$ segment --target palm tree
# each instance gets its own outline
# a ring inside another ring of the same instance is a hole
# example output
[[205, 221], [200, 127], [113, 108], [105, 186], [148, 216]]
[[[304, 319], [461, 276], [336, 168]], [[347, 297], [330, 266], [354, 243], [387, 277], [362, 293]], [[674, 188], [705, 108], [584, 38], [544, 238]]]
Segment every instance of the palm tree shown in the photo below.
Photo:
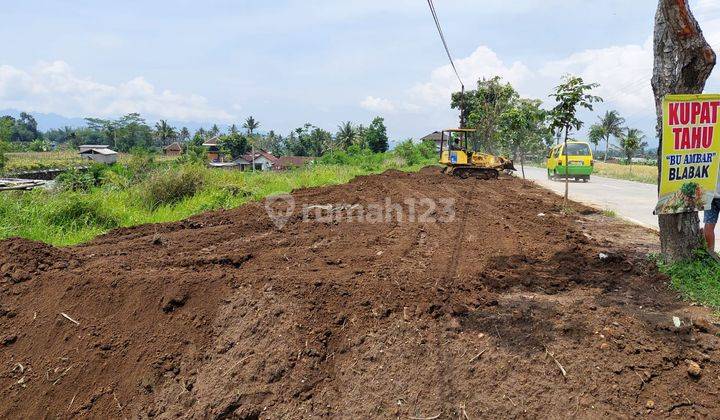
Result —
[[237, 134], [240, 132], [235, 124], [232, 124], [229, 128], [229, 133], [232, 134]]
[[156, 137], [160, 142], [164, 146], [168, 145], [170, 140], [174, 139], [178, 136], [175, 128], [168, 124], [166, 120], [160, 120], [155, 126], [155, 133]]
[[251, 151], [252, 159], [251, 157], [252, 165], [252, 171], [256, 170], [255, 169], [255, 153], [254, 148], [255, 142], [253, 136], [253, 132], [260, 126], [259, 122], [255, 120], [253, 116], [249, 116], [246, 120], [243, 126], [247, 131], [249, 139], [251, 146]]
[[626, 132], [622, 134], [620, 140], [620, 145], [627, 158], [627, 163], [630, 165], [632, 161], [632, 157], [640, 150], [644, 149], [648, 144], [643, 140], [647, 137], [641, 130], [632, 128], [626, 128]]
[[351, 122], [348, 121], [343, 123], [338, 126], [338, 130], [336, 134], [336, 141], [342, 149], [347, 150], [353, 143], [356, 135], [356, 131]]
[[178, 136], [181, 142], [186, 143], [189, 141], [190, 137], [190, 133], [187, 127], [182, 127], [182, 129], [180, 131]]
[[253, 116], [249, 116], [246, 120], [243, 126], [247, 131], [249, 136], [252, 136], [255, 130], [260, 127], [260, 123], [259, 122], [255, 120]]
[[605, 132], [604, 127], [600, 124], [596, 123], [591, 126], [589, 131], [588, 138], [590, 142], [594, 145], [594, 155], [597, 155], [597, 148], [600, 141], [605, 139]]
[[604, 138], [606, 143], [605, 153], [603, 161], [605, 162], [607, 159], [609, 148], [610, 136], [620, 139], [623, 135], [623, 129], [622, 127], [625, 122], [624, 118], [621, 117], [617, 111], [611, 110], [613, 111], [607, 111], [604, 116], [600, 118], [600, 124], [603, 129]]

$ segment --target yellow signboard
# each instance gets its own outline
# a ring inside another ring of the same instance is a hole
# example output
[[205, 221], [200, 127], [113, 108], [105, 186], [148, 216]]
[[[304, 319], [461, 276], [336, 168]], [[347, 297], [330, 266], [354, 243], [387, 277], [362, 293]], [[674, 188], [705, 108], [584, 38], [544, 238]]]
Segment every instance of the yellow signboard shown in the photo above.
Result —
[[719, 122], [720, 102], [720, 95], [667, 95], [663, 101], [662, 149], [659, 200], [655, 210], [655, 214], [668, 214], [697, 211], [709, 209], [717, 186], [720, 161], [720, 126]]

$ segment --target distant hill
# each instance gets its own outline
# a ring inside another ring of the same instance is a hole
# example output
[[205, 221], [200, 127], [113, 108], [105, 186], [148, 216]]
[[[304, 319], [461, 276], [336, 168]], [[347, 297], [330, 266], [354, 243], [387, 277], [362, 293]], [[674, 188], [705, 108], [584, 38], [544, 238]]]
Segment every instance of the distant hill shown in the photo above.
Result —
[[[53, 113], [27, 112], [35, 118], [38, 124], [38, 128], [43, 131], [60, 128], [67, 126], [72, 127], [80, 127], [86, 125], [84, 117], [67, 117]], [[211, 122], [207, 123], [189, 122], [181, 122], [168, 120], [168, 123], [178, 128], [186, 127], [192, 132], [202, 127], [208, 129], [214, 124]], [[5, 109], [0, 111], [0, 116], [7, 115], [18, 118], [22, 111], [14, 109]], [[152, 126], [159, 120], [147, 118], [148, 124]], [[227, 124], [217, 124], [223, 131], [227, 131]], [[238, 127], [242, 124], [238, 122]]]
[[[66, 126], [75, 127], [84, 126], [86, 121], [82, 118], [71, 118], [60, 115], [59, 114], [49, 113], [48, 114], [35, 112], [27, 112], [35, 118], [38, 123], [38, 128], [42, 131], [46, 131], [50, 129], [59, 128]], [[20, 110], [10, 109], [0, 110], [0, 115], [9, 115], [13, 117], [18, 118], [21, 112]]]

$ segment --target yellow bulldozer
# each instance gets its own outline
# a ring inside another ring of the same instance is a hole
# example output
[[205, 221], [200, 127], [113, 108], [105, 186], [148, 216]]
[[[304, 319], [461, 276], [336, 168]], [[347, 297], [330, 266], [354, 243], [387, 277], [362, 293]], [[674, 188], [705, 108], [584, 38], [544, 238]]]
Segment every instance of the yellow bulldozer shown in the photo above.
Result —
[[440, 151], [440, 164], [446, 166], [442, 172], [465, 179], [472, 177], [479, 179], [497, 179], [502, 171], [516, 171], [512, 160], [490, 154], [477, 152], [469, 149], [468, 144], [468, 136], [477, 130], [471, 129], [446, 129], [441, 132]]

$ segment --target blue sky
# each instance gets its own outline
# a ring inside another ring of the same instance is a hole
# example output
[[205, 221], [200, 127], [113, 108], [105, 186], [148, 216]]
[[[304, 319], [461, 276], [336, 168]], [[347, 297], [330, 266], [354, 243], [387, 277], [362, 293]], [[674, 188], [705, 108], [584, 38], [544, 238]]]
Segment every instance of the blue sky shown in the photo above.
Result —
[[[341, 120], [367, 123], [376, 115], [384, 116], [393, 140], [422, 136], [428, 132], [456, 124], [456, 112], [449, 109], [449, 93], [458, 87], [447, 63], [425, 0], [159, 1], [27, 1], [4, 4], [0, 38], [7, 40], [0, 54], [0, 107], [60, 114], [67, 117], [92, 116], [110, 117], [137, 110], [151, 120], [165, 118], [173, 121], [230, 124], [253, 114], [266, 130], [284, 132], [308, 122], [333, 131]], [[618, 109], [630, 123], [653, 136], [653, 102], [649, 83], [652, 65], [651, 35], [656, 2], [652, 0], [501, 0], [434, 0], [449, 43], [468, 88], [480, 77], [498, 74], [511, 81], [524, 96], [545, 99], [563, 73], [575, 73], [602, 84], [598, 92], [607, 101], [597, 110]], [[691, 4], [715, 50], [720, 52], [720, 0], [691, 0]], [[707, 91], [720, 91], [720, 77], [714, 72]], [[583, 117], [590, 123], [597, 117], [590, 113]]]

